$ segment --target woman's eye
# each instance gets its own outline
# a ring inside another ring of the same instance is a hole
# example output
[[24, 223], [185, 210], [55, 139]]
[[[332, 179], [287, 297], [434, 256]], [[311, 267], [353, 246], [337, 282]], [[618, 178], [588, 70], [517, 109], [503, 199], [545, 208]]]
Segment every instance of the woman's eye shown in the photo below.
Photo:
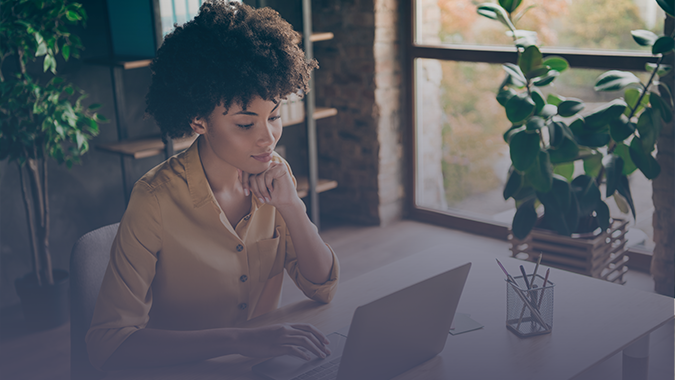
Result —
[[250, 129], [253, 125], [252, 123], [250, 124], [241, 125], [243, 124], [237, 124], [237, 126], [243, 129]]
[[281, 116], [279, 115], [275, 116], [271, 116], [269, 119], [269, 121], [273, 121], [272, 122], [277, 120], [280, 119]]

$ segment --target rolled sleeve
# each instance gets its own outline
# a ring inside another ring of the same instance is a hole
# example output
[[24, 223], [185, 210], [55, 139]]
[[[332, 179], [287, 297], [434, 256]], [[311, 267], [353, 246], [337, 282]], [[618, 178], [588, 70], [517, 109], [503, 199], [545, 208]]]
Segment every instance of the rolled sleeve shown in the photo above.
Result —
[[94, 367], [100, 369], [119, 346], [134, 332], [145, 327], [149, 320], [149, 313], [152, 303], [151, 285], [154, 278], [158, 252], [161, 247], [161, 233], [159, 211], [155, 196], [140, 182], [134, 188], [127, 211], [122, 220], [111, 250], [111, 257], [101, 285], [90, 328], [85, 338], [90, 361]]
[[[293, 248], [287, 249], [287, 258], [285, 267], [289, 275], [299, 289], [309, 298], [318, 302], [325, 303], [329, 303], [332, 299], [337, 291], [339, 275], [339, 263], [336, 254], [330, 246], [326, 244], [332, 255], [333, 261], [328, 280], [321, 284], [314, 283], [304, 277], [298, 267], [294, 249]], [[287, 246], [292, 247], [292, 243], [289, 235], [287, 242]]]

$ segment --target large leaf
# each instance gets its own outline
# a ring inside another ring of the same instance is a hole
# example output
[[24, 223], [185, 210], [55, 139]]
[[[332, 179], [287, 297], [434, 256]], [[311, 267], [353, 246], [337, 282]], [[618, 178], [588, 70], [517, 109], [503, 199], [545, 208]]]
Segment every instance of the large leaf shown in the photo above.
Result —
[[[543, 56], [539, 49], [534, 45], [526, 48], [520, 55], [518, 61], [518, 65], [521, 70], [521, 72], [529, 76], [529, 73], [536, 69], [542, 67]], [[542, 75], [546, 73], [545, 72], [540, 74]], [[539, 74], [534, 76], [540, 76]]]
[[550, 161], [549, 154], [545, 151], [540, 151], [534, 164], [525, 174], [526, 179], [536, 191], [543, 192], [547, 192], [551, 189], [553, 174], [553, 167]]
[[623, 162], [622, 158], [614, 154], [610, 154], [603, 159], [603, 163], [605, 168], [606, 184], [606, 197], [612, 196], [617, 189], [619, 185], [619, 180], [623, 174]]
[[562, 145], [564, 136], [563, 133], [563, 127], [564, 123], [556, 121], [557, 122], [552, 122], [548, 124], [549, 138], [549, 142], [551, 147], [556, 149]]
[[518, 66], [511, 63], [505, 63], [502, 67], [511, 78], [511, 82], [517, 87], [521, 87], [525, 86], [527, 82], [525, 76], [521, 70]]
[[639, 170], [650, 180], [656, 178], [660, 173], [660, 166], [656, 159], [648, 152], [645, 151], [639, 138], [635, 137], [631, 143], [629, 152], [632, 160]]
[[545, 121], [542, 117], [534, 116], [529, 119], [528, 120], [526, 124], [526, 129], [529, 131], [536, 131], [542, 129], [545, 125]]
[[554, 174], [560, 175], [561, 176], [565, 178], [566, 180], [571, 181], [574, 173], [574, 162], [567, 162], [565, 163], [559, 164], [554, 166]]
[[663, 83], [659, 83], [658, 86], [659, 93], [663, 101], [667, 104], [669, 109], [673, 110], [674, 107], [675, 109], [675, 104], [673, 104], [673, 98], [669, 88]]
[[522, 240], [528, 236], [537, 221], [537, 214], [534, 206], [536, 199], [529, 199], [521, 204], [518, 208], [514, 216], [512, 224], [512, 230], [515, 237]]
[[597, 208], [597, 203], [601, 201], [601, 193], [593, 178], [586, 175], [580, 175], [571, 182], [571, 187], [578, 201], [580, 213], [583, 216], [589, 215]]
[[636, 42], [641, 46], [652, 46], [657, 39], [658, 39], [658, 35], [648, 30], [632, 30], [631, 34]]
[[533, 166], [540, 152], [539, 133], [531, 133], [525, 130], [522, 130], [516, 133], [511, 137], [509, 145], [510, 147], [510, 156], [514, 167], [521, 172], [525, 172]]
[[496, 4], [490, 3], [483, 3], [478, 6], [477, 9], [478, 14], [488, 18], [502, 22], [506, 26], [512, 31], [515, 31], [515, 27], [511, 21], [505, 9], [500, 6]]
[[629, 175], [635, 171], [637, 167], [632, 160], [630, 153], [630, 147], [621, 142], [618, 142], [615, 147], [613, 154], [617, 155], [623, 159], [623, 166], [622, 175]]
[[617, 192], [626, 200], [630, 208], [634, 218], [636, 218], [636, 214], [634, 202], [631, 193], [627, 176], [623, 175], [619, 179], [617, 188]]
[[507, 144], [510, 144], [511, 138], [517, 133], [521, 131], [526, 129], [526, 127], [521, 125], [512, 125], [504, 134], [503, 136], [504, 140]]
[[[533, 102], [534, 100], [535, 106], [534, 115], [538, 115], [543, 109], [546, 104], [546, 102], [540, 90], [535, 88], [535, 89], [531, 91], [531, 95]], [[541, 116], [544, 117], [546, 116]]]
[[579, 112], [584, 109], [585, 105], [580, 99], [570, 98], [561, 102], [558, 106], [558, 114], [563, 117], [571, 117]]
[[[631, 113], [637, 116], [647, 103], [647, 97], [643, 97], [639, 105], [636, 103], [640, 100], [640, 96], [642, 93], [642, 89], [632, 88], [627, 88], [624, 93], [624, 99], [627, 104], [627, 107], [623, 114], [628, 117]], [[635, 108], [634, 112], [631, 111]]]
[[576, 142], [572, 139], [565, 137], [564, 136], [562, 144], [556, 148], [551, 148], [548, 150], [550, 157], [551, 163], [556, 164], [574, 161], [577, 157], [579, 153], [579, 147]]
[[508, 88], [501, 89], [498, 93], [496, 97], [496, 98], [500, 105], [505, 106], [508, 100], [515, 95], [516, 95], [516, 91], [512, 89], [507, 87]]
[[610, 134], [613, 140], [619, 143], [631, 135], [632, 135], [636, 128], [635, 124], [629, 122], [627, 117], [625, 115], [621, 115], [621, 118], [610, 120]]
[[509, 170], [507, 181], [504, 188], [503, 192], [503, 196], [505, 200], [506, 200], [513, 196], [520, 188], [522, 184], [523, 180], [522, 175], [516, 170], [511, 166]]
[[654, 63], [649, 62], [645, 64], [645, 70], [651, 72], [655, 71], [656, 69], [656, 74], [660, 77], [662, 77], [666, 75], [672, 70], [672, 66], [663, 64], [658, 65]]
[[505, 107], [507, 118], [514, 124], [520, 123], [527, 119], [534, 111], [536, 106], [533, 100], [527, 92], [525, 91], [515, 95], [508, 100]]
[[552, 186], [550, 192], [537, 192], [537, 197], [544, 206], [545, 210], [544, 215], [544, 220], [546, 225], [562, 235], [571, 235], [575, 228], [578, 222], [579, 209], [576, 198], [572, 193], [570, 185], [564, 178], [554, 176], [552, 180]]
[[611, 139], [608, 131], [604, 130], [595, 131], [591, 130], [583, 130], [583, 122], [579, 123], [574, 122], [570, 125], [570, 129], [574, 132], [574, 137], [576, 141], [580, 146], [584, 146], [593, 148], [597, 148], [605, 146], [609, 143]]
[[668, 14], [672, 17], [675, 17], [675, 8], [674, 1], [672, 0], [656, 0], [659, 6]]
[[505, 33], [510, 37], [515, 38], [514, 42], [516, 46], [521, 47], [524, 49], [530, 46], [534, 45], [538, 45], [538, 37], [536, 32], [527, 30], [515, 30], [515, 32], [509, 31]]
[[547, 74], [546, 75], [541, 77], [535, 78], [532, 81], [533, 84], [538, 87], [542, 87], [548, 85], [560, 75], [560, 72], [555, 70], [549, 70]]
[[602, 154], [597, 153], [588, 157], [583, 160], [583, 165], [585, 174], [591, 177], [596, 178], [599, 174], [602, 167], [602, 158], [603, 158]]
[[608, 229], [610, 225], [610, 213], [609, 209], [607, 205], [604, 201], [600, 200], [596, 205], [595, 211], [597, 220], [599, 225], [603, 230], [603, 231]]
[[594, 87], [595, 91], [615, 91], [623, 89], [630, 85], [639, 84], [640, 82], [639, 78], [630, 72], [611, 70], [600, 75], [597, 79]]
[[669, 123], [673, 118], [672, 111], [669, 104], [664, 101], [659, 95], [653, 92], [649, 92], [649, 101], [652, 107], [657, 110], [664, 122]]
[[637, 127], [640, 137], [640, 141], [642, 144], [642, 150], [648, 153], [652, 152], [654, 150], [656, 142], [660, 133], [662, 125], [661, 119], [659, 113], [652, 108], [646, 108], [638, 119]]
[[616, 99], [595, 109], [588, 115], [586, 115], [584, 119], [585, 123], [585, 129], [593, 129], [595, 130], [600, 129], [608, 125], [612, 120], [617, 119], [623, 114], [627, 106], [626, 102], [621, 99]]
[[558, 72], [561, 72], [565, 70], [569, 67], [569, 64], [565, 58], [558, 56], [547, 56], [543, 61], [543, 65], [546, 66], [550, 67], [551, 70], [554, 70]]
[[503, 8], [509, 13], [511, 13], [517, 9], [521, 2], [521, 0], [499, 0], [499, 5]]
[[562, 96], [550, 93], [547, 97], [546, 102], [547, 100], [547, 103], [552, 105], [557, 106], [565, 100], [566, 100], [566, 98]]
[[557, 114], [557, 107], [554, 105], [550, 104], [546, 104], [538, 113], [541, 117], [545, 118], [549, 118]]
[[665, 54], [671, 52], [675, 47], [675, 38], [668, 36], [662, 36], [657, 39], [654, 43], [652, 47], [652, 54], [656, 55], [661, 54]]

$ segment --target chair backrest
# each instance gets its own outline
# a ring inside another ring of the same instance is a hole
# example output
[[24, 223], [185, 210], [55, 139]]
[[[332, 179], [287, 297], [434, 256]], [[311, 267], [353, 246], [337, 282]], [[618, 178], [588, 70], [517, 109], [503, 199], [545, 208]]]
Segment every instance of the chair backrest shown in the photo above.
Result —
[[96, 301], [109, 260], [111, 247], [120, 223], [105, 226], [90, 232], [81, 237], [75, 244], [72, 251], [70, 262], [71, 330], [71, 380], [94, 379], [102, 377], [103, 373], [95, 369], [89, 362], [85, 341], [85, 336], [90, 326]]

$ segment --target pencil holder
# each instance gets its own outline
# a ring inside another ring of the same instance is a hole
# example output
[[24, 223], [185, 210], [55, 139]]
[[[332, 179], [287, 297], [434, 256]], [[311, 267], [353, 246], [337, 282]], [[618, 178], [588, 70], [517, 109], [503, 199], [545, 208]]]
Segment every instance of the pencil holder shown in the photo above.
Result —
[[[553, 317], [554, 284], [549, 281], [544, 285], [544, 278], [537, 275], [534, 281], [530, 281], [532, 288], [528, 290], [527, 286], [522, 276], [515, 277], [516, 284], [507, 280], [507, 314], [506, 325], [508, 329], [520, 337], [526, 337], [550, 333], [552, 331]], [[532, 275], [528, 275], [528, 279], [532, 279]]]

